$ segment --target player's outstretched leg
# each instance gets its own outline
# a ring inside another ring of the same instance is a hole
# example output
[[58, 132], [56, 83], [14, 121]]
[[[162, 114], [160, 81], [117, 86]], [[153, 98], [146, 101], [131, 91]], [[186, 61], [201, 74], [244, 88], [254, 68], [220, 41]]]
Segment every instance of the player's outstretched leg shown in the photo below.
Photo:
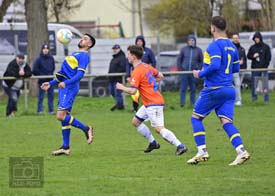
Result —
[[94, 138], [94, 128], [92, 127], [90, 127], [84, 124], [69, 114], [67, 114], [62, 122], [67, 123], [68, 123], [73, 126], [80, 129], [84, 132], [88, 144], [91, 144]]
[[160, 135], [164, 138], [163, 139], [167, 141], [171, 144], [176, 146], [177, 148], [175, 154], [177, 155], [181, 155], [187, 152], [188, 150], [186, 146], [178, 140], [176, 136], [175, 136], [173, 132], [165, 128], [163, 128], [159, 131]]
[[193, 133], [194, 139], [196, 143], [198, 151], [196, 155], [187, 161], [188, 164], [198, 164], [199, 162], [203, 162], [208, 160], [209, 159], [209, 155], [206, 148], [205, 135], [205, 130], [201, 119], [196, 119], [198, 118], [191, 117], [191, 122], [193, 129]]
[[231, 143], [235, 149], [237, 153], [237, 155], [234, 161], [229, 164], [229, 166], [241, 165], [242, 164], [248, 160], [249, 160], [250, 156], [250, 155], [244, 147], [240, 134], [239, 130], [236, 128], [232, 122], [231, 122], [223, 124], [223, 127], [227, 134], [231, 142]]

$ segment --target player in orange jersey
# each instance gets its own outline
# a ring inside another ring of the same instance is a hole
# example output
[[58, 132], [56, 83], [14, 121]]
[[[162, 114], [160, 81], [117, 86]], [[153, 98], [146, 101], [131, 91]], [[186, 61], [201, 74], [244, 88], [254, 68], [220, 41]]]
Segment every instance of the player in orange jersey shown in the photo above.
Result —
[[187, 150], [186, 146], [177, 139], [173, 132], [164, 127], [164, 118], [163, 109], [165, 102], [162, 95], [158, 90], [157, 82], [163, 79], [163, 74], [156, 69], [150, 65], [142, 63], [141, 59], [143, 54], [143, 50], [142, 47], [136, 45], [132, 45], [127, 48], [128, 58], [129, 62], [134, 65], [134, 70], [132, 71], [131, 76], [130, 83], [131, 87], [127, 87], [120, 83], [116, 83], [116, 88], [125, 92], [132, 95], [136, 93], [138, 89], [142, 99], [143, 105], [137, 112], [132, 120], [132, 124], [137, 128], [138, 132], [142, 135], [149, 141], [149, 146], [143, 151], [146, 153], [150, 152], [155, 149], [159, 149], [160, 147], [159, 143], [156, 141], [148, 127], [142, 121], [149, 119], [152, 127], [167, 141], [171, 144], [177, 146], [176, 155], [180, 155], [188, 151]]

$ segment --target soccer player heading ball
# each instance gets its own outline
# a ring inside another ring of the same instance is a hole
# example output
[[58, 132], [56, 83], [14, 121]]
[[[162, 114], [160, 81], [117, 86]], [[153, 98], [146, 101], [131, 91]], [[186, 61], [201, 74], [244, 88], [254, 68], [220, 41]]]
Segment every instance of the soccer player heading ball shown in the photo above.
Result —
[[70, 113], [72, 109], [74, 100], [78, 92], [79, 88], [80, 81], [83, 77], [86, 69], [90, 62], [88, 50], [94, 46], [96, 42], [94, 37], [89, 34], [84, 34], [78, 44], [79, 51], [73, 52], [72, 55], [66, 57], [61, 67], [60, 71], [56, 73], [56, 78], [49, 82], [46, 82], [41, 85], [41, 88], [46, 91], [52, 86], [58, 85], [58, 110], [56, 114], [57, 120], [61, 121], [62, 130], [63, 142], [62, 146], [57, 150], [52, 152], [53, 155], [63, 155], [61, 154], [70, 155], [70, 139], [71, 125], [82, 130], [86, 137], [88, 144], [92, 143], [93, 139], [93, 127], [84, 124], [72, 116]]
[[226, 23], [225, 19], [219, 16], [217, 16], [212, 18], [211, 28], [211, 32], [215, 40], [209, 45], [204, 54], [204, 63], [202, 71], [197, 70], [193, 70], [193, 74], [195, 78], [204, 78], [204, 87], [200, 93], [199, 97], [196, 101], [191, 119], [191, 121], [193, 128], [193, 135], [197, 146], [198, 152], [194, 157], [186, 162], [190, 164], [196, 164], [203, 161], [207, 161], [209, 157], [206, 147], [205, 136], [205, 130], [202, 121], [212, 110], [215, 110], [216, 114], [220, 119], [220, 121], [231, 142], [237, 153], [237, 157], [233, 162], [228, 165], [233, 166], [242, 164], [251, 157], [245, 149], [238, 129], [233, 124], [234, 111], [235, 91], [232, 81], [233, 73], [238, 72], [240, 68], [238, 53], [237, 49], [231, 41], [226, 36]]
[[164, 127], [164, 119], [163, 108], [165, 103], [163, 98], [161, 94], [158, 90], [157, 82], [163, 79], [163, 74], [153, 67], [151, 65], [143, 63], [141, 60], [143, 53], [142, 47], [135, 45], [130, 45], [127, 50], [128, 58], [129, 62], [135, 67], [131, 74], [130, 83], [131, 87], [127, 87], [120, 83], [116, 83], [116, 88], [125, 92], [132, 95], [136, 93], [138, 89], [142, 98], [143, 106], [139, 108], [132, 120], [132, 124], [137, 128], [138, 132], [148, 140], [149, 146], [143, 152], [148, 153], [155, 149], [159, 149], [160, 147], [159, 143], [156, 141], [148, 127], [142, 121], [149, 119], [153, 128], [167, 141], [172, 145], [176, 146], [176, 155], [180, 155], [188, 151], [187, 150], [186, 146], [179, 141], [173, 132]]

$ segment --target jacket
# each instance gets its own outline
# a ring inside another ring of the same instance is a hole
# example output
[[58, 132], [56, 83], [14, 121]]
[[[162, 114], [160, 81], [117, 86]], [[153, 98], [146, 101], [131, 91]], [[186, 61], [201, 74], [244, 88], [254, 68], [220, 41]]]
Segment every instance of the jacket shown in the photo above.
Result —
[[239, 58], [241, 61], [241, 59], [243, 60], [243, 64], [240, 64], [240, 69], [247, 69], [247, 60], [245, 50], [240, 44], [241, 43], [235, 44], [237, 43], [233, 43], [236, 47], [238, 51]]
[[[3, 76], [10, 76], [18, 78], [24, 77], [22, 78], [30, 77], [32, 74], [31, 69], [27, 63], [24, 66], [23, 64], [24, 68], [23, 68], [25, 73], [24, 76], [20, 76], [19, 74], [20, 68], [21, 67], [17, 64], [16, 59], [12, 60], [8, 65], [6, 71], [5, 71]], [[13, 85], [16, 81], [17, 80], [4, 80], [6, 84], [8, 87], [12, 87]]]
[[[137, 45], [138, 40], [142, 40], [143, 44], [143, 55], [141, 61], [147, 64], [149, 64], [153, 66], [154, 67], [156, 67], [156, 60], [155, 56], [153, 52], [150, 48], [146, 47], [146, 43], [143, 35], [140, 35], [136, 37], [135, 44]], [[133, 69], [133, 66], [128, 62], [126, 66], [126, 77], [130, 77], [131, 70]]]
[[189, 35], [187, 40], [192, 39], [194, 40], [194, 45], [192, 46], [187, 45], [181, 49], [179, 55], [177, 59], [177, 65], [179, 69], [179, 71], [184, 71], [199, 70], [202, 68], [203, 62], [203, 56], [201, 48], [197, 47], [196, 44], [196, 40], [195, 36], [191, 35]]
[[[257, 37], [260, 39], [260, 43], [256, 43], [250, 47], [248, 52], [247, 57], [248, 59], [252, 60], [251, 68], [266, 68], [268, 67], [271, 60], [271, 51], [269, 46], [263, 42], [263, 40], [262, 36], [260, 32], [256, 32], [253, 37], [254, 42], [256, 37]], [[255, 53], [259, 53], [259, 57], [255, 58], [253, 57]]]
[[[114, 54], [112, 60], [111, 60], [108, 73], [125, 73], [126, 69], [126, 65], [127, 61], [125, 54], [121, 49], [117, 54]], [[120, 76], [111, 76], [110, 78], [109, 76], [109, 81], [112, 82], [122, 82], [122, 77]]]
[[[41, 52], [39, 56], [35, 61], [33, 65], [33, 75], [39, 76], [40, 75], [52, 75], [54, 74], [55, 66], [55, 62], [53, 56], [49, 54], [48, 55], [44, 55], [41, 50]], [[51, 78], [47, 79], [39, 79], [38, 82], [39, 84], [43, 84], [41, 83], [46, 82], [52, 80]]]

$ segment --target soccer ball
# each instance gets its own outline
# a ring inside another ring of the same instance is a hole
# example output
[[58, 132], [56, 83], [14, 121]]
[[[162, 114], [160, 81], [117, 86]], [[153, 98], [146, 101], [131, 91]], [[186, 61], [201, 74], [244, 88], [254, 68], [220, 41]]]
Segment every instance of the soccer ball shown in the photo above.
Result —
[[61, 29], [57, 31], [56, 35], [57, 39], [60, 43], [65, 45], [69, 44], [72, 39], [73, 35], [71, 31], [68, 29]]

